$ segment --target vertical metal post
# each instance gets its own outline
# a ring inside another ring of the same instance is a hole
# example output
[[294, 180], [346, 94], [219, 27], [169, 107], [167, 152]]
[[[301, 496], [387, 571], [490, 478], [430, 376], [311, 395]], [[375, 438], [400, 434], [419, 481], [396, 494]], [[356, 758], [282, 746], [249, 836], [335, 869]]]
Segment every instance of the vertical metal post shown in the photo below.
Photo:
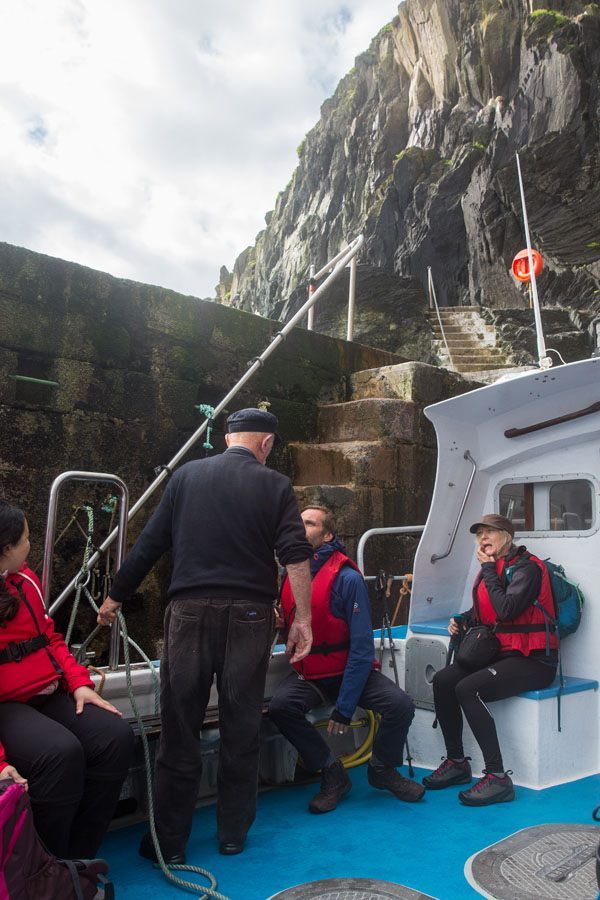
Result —
[[428, 266], [428, 287], [429, 309], [431, 312], [434, 308], [433, 296], [432, 287], [432, 273], [431, 268], [432, 267]]
[[[314, 281], [315, 270], [315, 265], [311, 265], [309, 271], [309, 284], [308, 295], [309, 299], [315, 291], [316, 285]], [[312, 305], [308, 311], [307, 326], [307, 330], [312, 331], [314, 327], [314, 306]]]
[[349, 293], [347, 328], [347, 341], [353, 341], [353, 327], [355, 300], [356, 288], [356, 281], [357, 265], [356, 256], [353, 256], [350, 262]]
[[547, 356], [542, 326], [537, 287], [530, 237], [523, 184], [519, 155], [517, 152], [516, 157], [524, 227], [528, 256], [532, 302], [536, 329], [536, 333], [538, 356], [538, 365], [543, 369], [552, 366], [552, 360]]
[[[44, 550], [44, 557], [42, 579], [42, 591], [45, 605], [48, 609], [51, 588], [58, 502], [60, 490], [67, 481], [75, 481], [101, 483], [110, 483], [116, 487], [120, 496], [119, 501], [119, 522], [117, 530], [117, 543], [115, 555], [115, 570], [119, 569], [125, 554], [127, 537], [127, 528], [129, 508], [129, 494], [126, 484], [117, 476], [111, 474], [75, 471], [68, 471], [57, 477], [52, 484], [50, 492]], [[118, 668], [119, 652], [119, 627], [116, 621], [111, 627], [109, 658], [109, 667], [112, 671]], [[88, 569], [93, 561], [89, 560]], [[94, 557], [99, 558], [97, 552]]]

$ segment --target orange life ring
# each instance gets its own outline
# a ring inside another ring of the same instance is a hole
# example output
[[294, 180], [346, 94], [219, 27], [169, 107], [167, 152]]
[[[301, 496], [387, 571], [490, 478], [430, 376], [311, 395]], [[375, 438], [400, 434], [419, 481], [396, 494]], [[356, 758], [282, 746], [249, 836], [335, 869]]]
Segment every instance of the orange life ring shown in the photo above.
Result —
[[[516, 254], [512, 263], [512, 272], [515, 278], [521, 282], [529, 282], [531, 279], [529, 265], [528, 251], [525, 249]], [[541, 254], [537, 251], [532, 249], [531, 253], [533, 261], [533, 270], [536, 277], [540, 274], [543, 268], [543, 260]]]

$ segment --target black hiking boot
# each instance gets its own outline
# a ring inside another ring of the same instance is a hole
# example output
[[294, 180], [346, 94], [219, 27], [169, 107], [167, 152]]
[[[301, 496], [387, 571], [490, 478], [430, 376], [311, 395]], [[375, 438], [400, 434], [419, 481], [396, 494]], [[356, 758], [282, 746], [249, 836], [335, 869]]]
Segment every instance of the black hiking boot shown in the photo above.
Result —
[[463, 804], [471, 806], [483, 806], [501, 802], [507, 802], [515, 799], [515, 793], [509, 771], [500, 777], [484, 770], [484, 775], [469, 790], [459, 792], [459, 799]]
[[415, 802], [421, 799], [426, 789], [420, 784], [401, 775], [395, 768], [386, 766], [374, 766], [369, 764], [367, 768], [367, 776], [369, 784], [376, 789], [385, 790], [389, 790], [397, 799], [409, 802]]
[[335, 809], [342, 798], [351, 790], [352, 784], [341, 762], [337, 759], [332, 765], [322, 768], [320, 790], [312, 799], [309, 804], [309, 812], [317, 814], [326, 813]]
[[444, 788], [458, 784], [466, 784], [472, 780], [472, 776], [469, 758], [466, 758], [462, 761], [458, 762], [448, 758], [444, 758], [439, 767], [429, 775], [424, 777], [422, 781], [426, 788], [430, 790], [435, 790]]

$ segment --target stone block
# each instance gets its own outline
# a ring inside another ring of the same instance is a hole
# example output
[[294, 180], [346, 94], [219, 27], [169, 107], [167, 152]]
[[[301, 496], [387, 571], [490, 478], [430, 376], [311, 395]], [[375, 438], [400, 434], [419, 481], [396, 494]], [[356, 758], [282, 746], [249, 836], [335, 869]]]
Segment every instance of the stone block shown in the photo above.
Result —
[[330, 444], [291, 444], [290, 449], [295, 483], [304, 485], [333, 484], [395, 485], [398, 480], [400, 452], [397, 447], [386, 446], [376, 441], [350, 441]]
[[414, 402], [380, 398], [371, 398], [339, 404], [332, 404], [319, 408], [318, 423], [319, 439], [325, 442], [345, 441], [376, 440], [384, 442], [399, 441], [408, 443], [417, 441], [419, 436], [419, 410]]
[[350, 375], [350, 399], [355, 400], [373, 397], [400, 399], [426, 405], [461, 394], [473, 389], [473, 384], [463, 379], [457, 374], [442, 368], [416, 362], [411, 362], [358, 372]]

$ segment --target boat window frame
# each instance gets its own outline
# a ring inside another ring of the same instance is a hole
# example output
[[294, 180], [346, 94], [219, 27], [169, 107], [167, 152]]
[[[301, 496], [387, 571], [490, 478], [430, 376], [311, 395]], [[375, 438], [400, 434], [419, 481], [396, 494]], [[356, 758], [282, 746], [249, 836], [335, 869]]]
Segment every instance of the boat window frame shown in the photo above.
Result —
[[[574, 538], [589, 537], [597, 533], [600, 528], [599, 514], [600, 506], [600, 483], [597, 477], [590, 473], [576, 472], [578, 473], [517, 476], [505, 478], [498, 482], [494, 489], [494, 511], [500, 515], [500, 492], [505, 485], [512, 484], [533, 485], [533, 506], [536, 514], [542, 501], [545, 505], [543, 518], [547, 518], [547, 505], [549, 501], [551, 486], [556, 483], [572, 481], [588, 481], [592, 487], [591, 497], [592, 505], [592, 525], [589, 529], [569, 530], [540, 530], [536, 529], [522, 530], [516, 529], [514, 533], [526, 538]], [[543, 491], [535, 491], [535, 484], [550, 483], [547, 489]], [[534, 523], [537, 517], [534, 513]]]

